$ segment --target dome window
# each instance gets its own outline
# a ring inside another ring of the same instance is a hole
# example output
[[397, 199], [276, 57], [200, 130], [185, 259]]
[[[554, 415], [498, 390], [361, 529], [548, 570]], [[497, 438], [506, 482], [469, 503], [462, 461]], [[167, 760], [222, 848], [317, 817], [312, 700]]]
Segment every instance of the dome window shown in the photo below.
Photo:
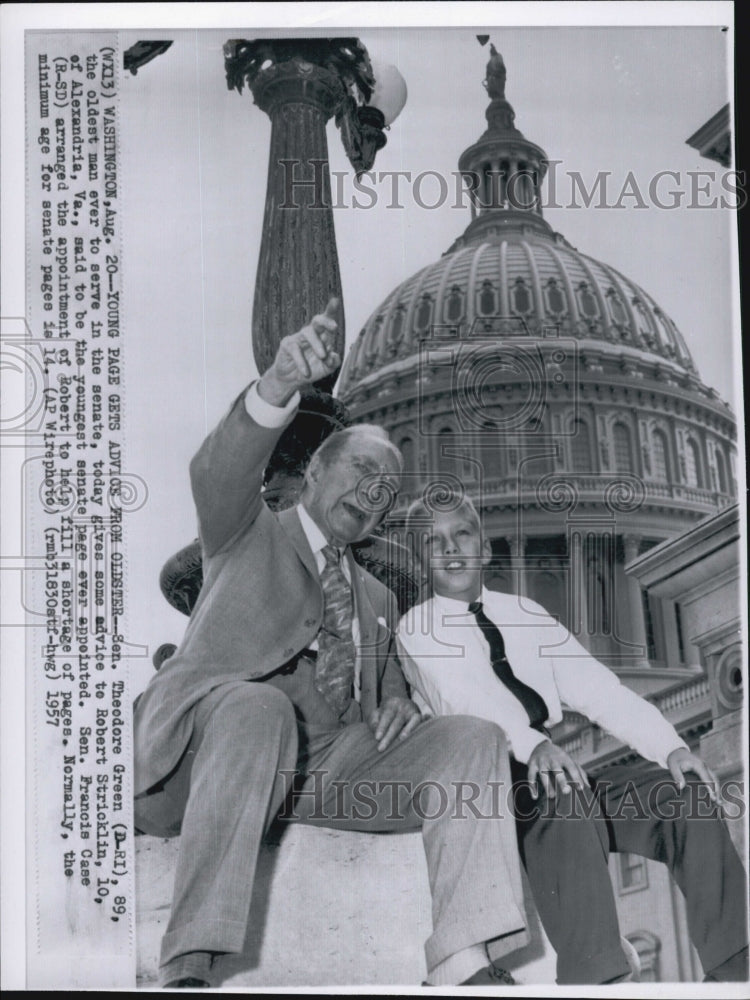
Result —
[[367, 368], [372, 368], [376, 361], [378, 355], [379, 333], [382, 325], [383, 317], [380, 313], [373, 322], [369, 330], [369, 334], [364, 337], [361, 347], [361, 353]]
[[401, 439], [398, 443], [398, 447], [402, 455], [403, 461], [403, 468], [406, 473], [416, 471], [415, 451], [413, 439], [408, 436]]
[[577, 419], [572, 423], [571, 450], [571, 459], [573, 471], [588, 472], [592, 470], [591, 444], [588, 426], [584, 421]]
[[721, 452], [718, 448], [715, 452], [716, 469], [718, 480], [718, 491], [722, 494], [727, 494], [729, 493], [725, 462]]
[[437, 451], [438, 471], [450, 475], [457, 475], [457, 461], [455, 453], [455, 435], [452, 427], [448, 426], [443, 426], [438, 430]]
[[[378, 343], [379, 336], [383, 321], [383, 317], [380, 313], [372, 323], [370, 329], [368, 338], [366, 335], [363, 341], [366, 350], [370, 349], [372, 345]], [[364, 328], [362, 332], [365, 335], [367, 328]]]
[[662, 346], [668, 351], [673, 351], [672, 341], [672, 337], [668, 322], [665, 316], [657, 309], [655, 311], [655, 315], [658, 321], [657, 326], [659, 333]]
[[392, 348], [399, 344], [403, 335], [404, 311], [404, 305], [399, 305], [395, 310], [390, 330], [389, 342]]
[[497, 314], [497, 294], [492, 282], [488, 280], [484, 280], [478, 295], [478, 310], [481, 316], [493, 316]]
[[500, 444], [501, 438], [498, 432], [499, 425], [498, 421], [502, 421], [502, 407], [496, 407], [497, 417], [495, 421], [485, 421], [483, 425], [480, 452], [483, 475], [485, 481], [490, 481], [502, 478], [504, 474], [504, 453]]
[[523, 279], [519, 277], [516, 280], [511, 291], [514, 312], [523, 315], [530, 313], [532, 306], [530, 293]]
[[554, 278], [550, 278], [545, 287], [544, 291], [547, 309], [551, 313], [555, 315], [562, 315], [565, 311], [565, 299], [563, 294]]
[[660, 482], [669, 482], [669, 472], [667, 443], [666, 438], [663, 432], [659, 430], [655, 430], [652, 437], [653, 443], [653, 460], [654, 478]]
[[688, 439], [686, 443], [685, 452], [685, 463], [684, 474], [687, 485], [695, 487], [701, 487], [699, 453], [697, 445], [692, 439]]
[[599, 311], [597, 302], [594, 296], [591, 292], [587, 283], [583, 281], [578, 287], [578, 298], [581, 311], [583, 315], [589, 318], [594, 318], [599, 315]]
[[421, 299], [417, 312], [415, 326], [416, 330], [423, 332], [428, 329], [432, 318], [433, 306], [432, 297], [428, 294], [424, 294]]
[[618, 422], [614, 426], [613, 432], [614, 444], [615, 467], [618, 472], [633, 472], [633, 462], [630, 430], [623, 424]]
[[610, 288], [607, 293], [607, 297], [611, 316], [614, 323], [620, 327], [626, 326], [627, 320], [627, 315], [622, 301], [614, 288]]
[[646, 308], [641, 300], [637, 297], [633, 299], [633, 305], [638, 317], [638, 326], [640, 334], [650, 346], [654, 344], [653, 333]]
[[464, 312], [464, 296], [461, 288], [457, 285], [453, 285], [448, 296], [446, 304], [446, 320], [450, 323], [457, 323], [462, 320]]

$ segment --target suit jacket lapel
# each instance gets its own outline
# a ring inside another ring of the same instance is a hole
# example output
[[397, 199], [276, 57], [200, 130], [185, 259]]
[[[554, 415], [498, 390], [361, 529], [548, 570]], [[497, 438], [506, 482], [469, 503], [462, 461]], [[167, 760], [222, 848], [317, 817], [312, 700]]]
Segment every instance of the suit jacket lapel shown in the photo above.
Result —
[[359, 621], [360, 637], [360, 646], [367, 646], [372, 642], [377, 624], [377, 617], [371, 601], [361, 569], [355, 560], [349, 548], [347, 548], [345, 556], [349, 569], [354, 597], [355, 613]]
[[357, 658], [355, 668], [359, 672], [360, 682], [360, 701], [364, 720], [377, 708], [379, 681], [378, 673], [379, 659], [375, 646], [378, 630], [378, 622], [361, 568], [357, 564], [350, 550], [347, 549], [346, 556], [350, 571], [355, 603], [355, 609], [359, 622], [360, 636], [356, 654]]
[[315, 580], [319, 582], [319, 575], [316, 560], [301, 524], [296, 508], [292, 507], [280, 512], [277, 517], [285, 532], [303, 563]]

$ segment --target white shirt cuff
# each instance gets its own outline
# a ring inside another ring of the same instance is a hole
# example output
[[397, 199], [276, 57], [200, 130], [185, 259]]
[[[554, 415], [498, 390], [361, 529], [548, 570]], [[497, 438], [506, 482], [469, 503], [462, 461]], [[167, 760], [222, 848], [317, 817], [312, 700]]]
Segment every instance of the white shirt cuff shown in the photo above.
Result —
[[543, 742], [549, 740], [545, 735], [529, 727], [527, 730], [517, 732], [514, 738], [509, 737], [512, 752], [517, 761], [524, 764], [528, 764], [533, 751]]
[[[685, 749], [689, 751], [688, 745], [678, 735], [676, 741], [669, 742], [661, 748], [661, 753], [657, 752], [653, 758], [658, 765], [664, 769], [668, 769], [668, 758], [676, 749]], [[646, 756], [644, 753], [642, 756]]]
[[257, 424], [268, 429], [274, 429], [283, 427], [290, 422], [300, 402], [300, 394], [296, 391], [286, 405], [281, 407], [268, 403], [258, 393], [258, 381], [250, 386], [245, 395], [245, 406], [247, 412]]

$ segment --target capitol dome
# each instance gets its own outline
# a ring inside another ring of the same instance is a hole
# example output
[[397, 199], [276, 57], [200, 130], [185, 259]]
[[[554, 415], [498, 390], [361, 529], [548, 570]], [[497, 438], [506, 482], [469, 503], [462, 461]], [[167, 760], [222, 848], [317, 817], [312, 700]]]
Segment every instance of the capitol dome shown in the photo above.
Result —
[[348, 352], [336, 390], [354, 420], [380, 423], [402, 451], [405, 468], [399, 499], [388, 524], [397, 537], [407, 503], [438, 483], [469, 494], [480, 509], [494, 555], [487, 574], [489, 586], [531, 597], [559, 617], [593, 653], [622, 673], [636, 676], [635, 686], [644, 694], [691, 667], [691, 647], [680, 631], [679, 611], [642, 592], [624, 567], [641, 553], [735, 501], [736, 428], [731, 409], [700, 378], [682, 334], [650, 295], [617, 270], [578, 251], [543, 218], [540, 191], [548, 163], [546, 152], [515, 127], [515, 112], [505, 97], [505, 64], [493, 47], [486, 78], [488, 128], [458, 160], [471, 199], [471, 222], [443, 256], [396, 287], [372, 314]]
[[654, 372], [669, 372], [674, 378], [694, 381], [695, 365], [679, 329], [644, 290], [611, 267], [575, 250], [562, 236], [515, 219], [513, 228], [499, 222], [477, 234], [467, 233], [437, 262], [427, 266], [394, 289], [368, 320], [348, 354], [339, 382], [339, 396], [348, 401], [358, 384], [373, 374], [419, 354], [420, 347], [429, 336], [465, 338], [473, 333], [538, 337], [561, 334], [582, 342], [601, 341], [627, 350], [644, 363], [648, 354]]
[[505, 67], [501, 56], [493, 50], [484, 82], [491, 99], [486, 115], [489, 127], [477, 142], [462, 153], [458, 165], [471, 198], [472, 222], [439, 261], [422, 269], [395, 289], [368, 320], [348, 354], [339, 382], [339, 396], [348, 401], [356, 385], [373, 374], [420, 353], [420, 346], [429, 337], [462, 339], [475, 334], [543, 336], [562, 335], [581, 341], [600, 341], [637, 352], [634, 356], [653, 355], [653, 364], [675, 375], [695, 374], [695, 366], [679, 329], [646, 292], [616, 270], [577, 251], [561, 234], [554, 232], [542, 215], [540, 191], [548, 162], [544, 149], [526, 139], [515, 125], [515, 112], [505, 97]]

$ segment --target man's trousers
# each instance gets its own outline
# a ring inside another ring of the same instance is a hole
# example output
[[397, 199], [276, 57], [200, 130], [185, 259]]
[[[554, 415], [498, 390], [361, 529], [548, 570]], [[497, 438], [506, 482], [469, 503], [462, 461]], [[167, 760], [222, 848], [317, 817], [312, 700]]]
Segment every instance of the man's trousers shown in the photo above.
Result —
[[329, 732], [310, 732], [306, 750], [306, 776], [293, 797], [289, 797], [298, 763], [298, 728], [290, 698], [270, 684], [239, 682], [220, 686], [199, 702], [191, 742], [179, 765], [156, 792], [136, 800], [136, 828], [165, 837], [181, 832], [171, 916], [162, 944], [160, 967], [189, 952], [239, 953], [245, 940], [256, 865], [262, 838], [278, 813], [305, 822], [370, 832], [421, 828], [432, 896], [433, 932], [425, 945], [428, 971], [460, 949], [490, 940], [489, 955], [495, 958], [528, 943], [515, 826], [505, 812], [510, 779], [509, 760], [503, 731], [489, 722], [463, 716], [425, 720], [407, 737], [380, 753], [369, 727], [361, 721]]
[[665, 863], [685, 898], [689, 932], [705, 972], [715, 968], [747, 945], [746, 900], [746, 875], [718, 809], [709, 801], [706, 787], [691, 780], [681, 793], [670, 773], [641, 759], [636, 765], [607, 767], [585, 792], [573, 791], [548, 801], [540, 785], [538, 800], [531, 797], [526, 766], [512, 760], [519, 848], [542, 924], [558, 956], [557, 982], [561, 984], [600, 984], [629, 971], [622, 949], [614, 895], [608, 868], [609, 852], [627, 852]]

